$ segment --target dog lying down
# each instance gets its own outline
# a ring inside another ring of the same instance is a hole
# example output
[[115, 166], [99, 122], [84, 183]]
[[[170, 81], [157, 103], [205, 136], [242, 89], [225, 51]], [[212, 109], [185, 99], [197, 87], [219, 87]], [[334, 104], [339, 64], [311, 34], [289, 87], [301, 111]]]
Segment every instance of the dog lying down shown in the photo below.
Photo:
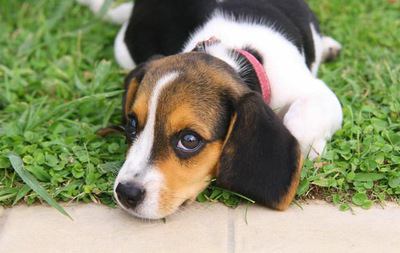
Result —
[[[303, 0], [136, 0], [135, 4], [127, 3], [108, 10], [104, 16], [107, 20], [122, 25], [115, 41], [115, 58], [124, 69], [132, 70], [126, 78], [123, 100], [123, 121], [121, 126], [102, 130], [103, 135], [118, 130], [124, 132], [129, 143], [126, 159], [116, 179], [114, 190], [117, 203], [129, 213], [141, 218], [154, 219], [165, 217], [177, 211], [182, 204], [193, 201], [214, 177], [219, 186], [242, 194], [265, 206], [279, 210], [285, 210], [294, 198], [299, 181], [303, 158], [315, 158], [323, 152], [326, 143], [341, 126], [342, 118], [341, 106], [337, 98], [324, 82], [316, 77], [320, 63], [337, 57], [341, 48], [340, 44], [331, 38], [321, 34], [317, 20]], [[77, 0], [98, 13], [102, 7], [104, 0]]]

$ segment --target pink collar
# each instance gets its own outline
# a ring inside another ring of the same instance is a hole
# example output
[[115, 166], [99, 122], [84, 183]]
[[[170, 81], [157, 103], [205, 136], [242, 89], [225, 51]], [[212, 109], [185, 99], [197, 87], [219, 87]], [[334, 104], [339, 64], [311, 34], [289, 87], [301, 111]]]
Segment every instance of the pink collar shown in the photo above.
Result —
[[[247, 51], [242, 49], [235, 49], [236, 53], [237, 52], [247, 59], [253, 67], [259, 81], [261, 87], [263, 99], [266, 104], [269, 104], [271, 99], [271, 89], [269, 80], [266, 72], [263, 66], [257, 59], [254, 55]], [[206, 47], [221, 42], [219, 39], [214, 36], [213, 36], [207, 40], [199, 42], [193, 50], [194, 51], [205, 51]]]
[[236, 51], [247, 59], [253, 67], [254, 69], [260, 84], [262, 92], [262, 95], [265, 103], [268, 104], [270, 103], [271, 95], [271, 89], [269, 80], [266, 72], [263, 66], [257, 59], [254, 55], [245, 50], [241, 49], [236, 49]]

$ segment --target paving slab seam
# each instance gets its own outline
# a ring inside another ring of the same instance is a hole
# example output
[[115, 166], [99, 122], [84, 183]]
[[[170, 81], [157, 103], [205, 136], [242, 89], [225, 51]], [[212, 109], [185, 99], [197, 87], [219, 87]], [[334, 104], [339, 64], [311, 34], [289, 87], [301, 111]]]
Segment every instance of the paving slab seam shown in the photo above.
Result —
[[227, 210], [228, 219], [227, 226], [228, 224], [227, 241], [227, 252], [230, 253], [235, 253], [236, 244], [235, 235], [235, 215], [234, 210], [230, 209]]
[[7, 213], [5, 209], [6, 208], [4, 208], [0, 206], [0, 242], [1, 240], [7, 219]]

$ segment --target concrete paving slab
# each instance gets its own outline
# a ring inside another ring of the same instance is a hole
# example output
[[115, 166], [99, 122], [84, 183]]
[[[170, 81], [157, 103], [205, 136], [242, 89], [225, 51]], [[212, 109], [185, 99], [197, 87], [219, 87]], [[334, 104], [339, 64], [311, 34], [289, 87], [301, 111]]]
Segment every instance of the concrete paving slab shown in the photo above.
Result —
[[235, 252], [299, 252], [311, 253], [316, 252], [386, 252], [400, 252], [400, 207], [396, 204], [389, 203], [384, 209], [378, 205], [369, 210], [355, 209], [353, 213], [340, 211], [336, 208], [324, 202], [315, 201], [309, 204], [302, 204], [302, 209], [294, 205], [285, 212], [278, 212], [255, 206], [247, 210], [247, 225], [245, 218], [245, 207], [240, 207], [235, 211]]
[[5, 221], [4, 213], [4, 209], [1, 205], [0, 208], [0, 236], [1, 236]]
[[93, 204], [71, 206], [66, 208], [75, 220], [69, 220], [51, 208], [43, 206], [28, 207], [20, 206], [0, 212], [0, 252], [147, 252], [191, 252], [230, 252], [338, 252], [400, 252], [400, 207], [395, 204], [389, 204], [383, 209], [378, 207], [368, 210], [357, 209], [354, 215], [350, 212], [340, 212], [337, 208], [323, 202], [312, 202], [308, 204], [303, 204], [303, 210], [294, 205], [284, 212], [277, 212], [262, 207], [252, 206], [246, 211], [244, 206], [236, 209], [230, 209], [220, 204], [194, 204], [163, 222], [154, 222], [138, 220], [120, 210]]
[[6, 210], [6, 219], [0, 239], [0, 252], [42, 252], [156, 252], [227, 252], [228, 212], [232, 211], [219, 204], [203, 205], [196, 203], [187, 210], [167, 219], [165, 223], [161, 221], [157, 222], [144, 221], [133, 218], [120, 210], [92, 204], [74, 206], [66, 208], [74, 220], [72, 221], [50, 208], [41, 206], [30, 207], [20, 206]]

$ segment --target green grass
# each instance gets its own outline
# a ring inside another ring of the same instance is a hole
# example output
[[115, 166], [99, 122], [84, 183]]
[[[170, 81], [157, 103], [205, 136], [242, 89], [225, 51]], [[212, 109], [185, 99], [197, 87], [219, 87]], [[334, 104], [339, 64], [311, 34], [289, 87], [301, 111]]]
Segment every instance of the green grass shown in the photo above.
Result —
[[[126, 145], [122, 137], [100, 138], [95, 135], [96, 130], [111, 123], [118, 123], [121, 107], [122, 82], [124, 74], [113, 60], [113, 40], [119, 28], [103, 22], [83, 7], [77, 5], [74, 1], [18, 0], [0, 0], [0, 200], [0, 204], [8, 206], [23, 202], [30, 204], [43, 200], [23, 182], [11, 165], [8, 155], [11, 151], [21, 157], [25, 168], [57, 201], [101, 202], [112, 206], [112, 183], [123, 158]], [[375, 202], [387, 200], [399, 200], [400, 194], [400, 8], [400, 1], [374, 0], [311, 0], [310, 4], [321, 20], [323, 31], [340, 41], [345, 46], [339, 61], [321, 67], [320, 76], [336, 93], [342, 102], [344, 113], [343, 129], [338, 132], [328, 146], [327, 153], [319, 160], [305, 163], [298, 193], [299, 198], [319, 198], [334, 202], [343, 210], [350, 209], [350, 203], [367, 208]], [[234, 207], [241, 197], [213, 186], [198, 197], [199, 201], [220, 200]]]

